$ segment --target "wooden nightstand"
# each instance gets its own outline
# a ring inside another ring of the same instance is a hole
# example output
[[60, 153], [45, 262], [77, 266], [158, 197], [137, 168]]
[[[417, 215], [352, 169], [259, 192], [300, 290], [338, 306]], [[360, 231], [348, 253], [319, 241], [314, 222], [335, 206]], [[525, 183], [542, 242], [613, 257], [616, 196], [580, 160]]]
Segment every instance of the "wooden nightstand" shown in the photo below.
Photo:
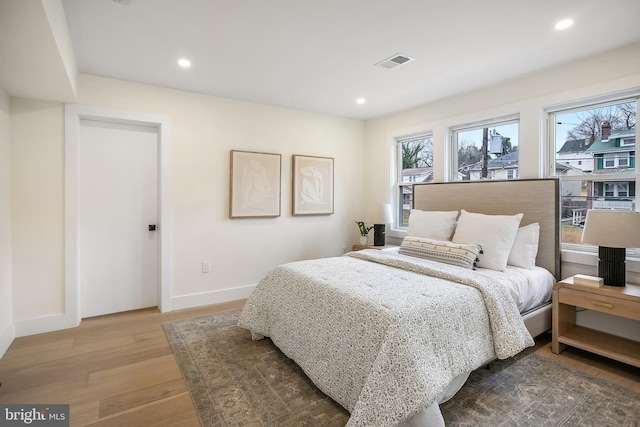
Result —
[[597, 311], [640, 321], [640, 285], [628, 284], [624, 287], [604, 286], [600, 288], [594, 288], [573, 284], [573, 276], [558, 282], [553, 288], [552, 337], [552, 351], [558, 354], [568, 345], [588, 351], [635, 366], [640, 368], [640, 342], [635, 341], [576, 325], [576, 307]]
[[392, 248], [397, 247], [399, 246], [395, 245], [388, 245], [382, 246], [366, 245], [354, 244], [352, 247], [352, 251], [357, 251], [365, 249], [375, 249], [379, 250]]

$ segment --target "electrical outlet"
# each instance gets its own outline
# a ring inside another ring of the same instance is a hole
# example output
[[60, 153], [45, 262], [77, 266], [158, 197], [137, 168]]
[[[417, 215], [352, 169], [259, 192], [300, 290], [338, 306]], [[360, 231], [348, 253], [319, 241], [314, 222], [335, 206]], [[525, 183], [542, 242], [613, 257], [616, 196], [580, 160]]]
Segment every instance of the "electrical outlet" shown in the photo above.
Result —
[[211, 269], [211, 262], [209, 261], [202, 261], [202, 273], [210, 273]]

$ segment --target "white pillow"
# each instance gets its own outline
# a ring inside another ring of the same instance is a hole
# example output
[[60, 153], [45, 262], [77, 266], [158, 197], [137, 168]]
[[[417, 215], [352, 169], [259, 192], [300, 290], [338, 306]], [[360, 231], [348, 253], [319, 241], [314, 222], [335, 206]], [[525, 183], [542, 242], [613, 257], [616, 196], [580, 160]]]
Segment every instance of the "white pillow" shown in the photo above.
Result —
[[533, 223], [519, 228], [515, 238], [514, 243], [508, 258], [507, 264], [513, 266], [531, 269], [535, 268], [535, 262], [538, 250], [539, 232], [540, 228], [539, 223]]
[[479, 261], [476, 267], [486, 268], [499, 271], [503, 271], [506, 269], [507, 261], [513, 245], [523, 214], [511, 215], [488, 215], [476, 213], [472, 213], [462, 210], [458, 221], [452, 241], [458, 243], [466, 243], [481, 244], [483, 253], [479, 254]]
[[407, 235], [443, 241], [450, 241], [455, 227], [455, 222], [458, 215], [458, 211], [426, 211], [411, 209], [409, 217], [409, 221]]

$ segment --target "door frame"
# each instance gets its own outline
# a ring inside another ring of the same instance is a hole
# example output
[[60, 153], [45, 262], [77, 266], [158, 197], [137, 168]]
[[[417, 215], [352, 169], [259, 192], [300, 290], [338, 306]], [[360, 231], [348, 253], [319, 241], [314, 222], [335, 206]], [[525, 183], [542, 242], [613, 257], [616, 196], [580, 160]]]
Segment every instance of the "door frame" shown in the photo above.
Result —
[[65, 312], [66, 322], [71, 326], [79, 326], [81, 319], [81, 284], [80, 261], [81, 253], [78, 190], [80, 181], [78, 170], [81, 120], [85, 119], [105, 122], [152, 127], [157, 129], [158, 141], [158, 246], [158, 307], [161, 312], [171, 311], [171, 284], [172, 234], [171, 195], [171, 160], [170, 121], [169, 117], [86, 106], [75, 104], [65, 104]]

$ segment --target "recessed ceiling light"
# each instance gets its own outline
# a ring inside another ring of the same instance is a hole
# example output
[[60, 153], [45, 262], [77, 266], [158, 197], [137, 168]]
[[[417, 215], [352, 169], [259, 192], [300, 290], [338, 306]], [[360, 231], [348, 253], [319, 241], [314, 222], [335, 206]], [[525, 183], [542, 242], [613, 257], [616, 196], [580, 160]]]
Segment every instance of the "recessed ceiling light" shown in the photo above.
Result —
[[363, 98], [358, 98], [356, 101], [357, 104], [365, 104], [366, 102], [367, 101]]
[[566, 19], [559, 21], [555, 26], [555, 28], [558, 30], [563, 30], [568, 28], [572, 26], [574, 22], [574, 20], [572, 19]]
[[187, 59], [182, 58], [184, 59], [178, 59], [178, 65], [180, 65], [182, 67], [187, 68], [191, 66], [191, 62]]

